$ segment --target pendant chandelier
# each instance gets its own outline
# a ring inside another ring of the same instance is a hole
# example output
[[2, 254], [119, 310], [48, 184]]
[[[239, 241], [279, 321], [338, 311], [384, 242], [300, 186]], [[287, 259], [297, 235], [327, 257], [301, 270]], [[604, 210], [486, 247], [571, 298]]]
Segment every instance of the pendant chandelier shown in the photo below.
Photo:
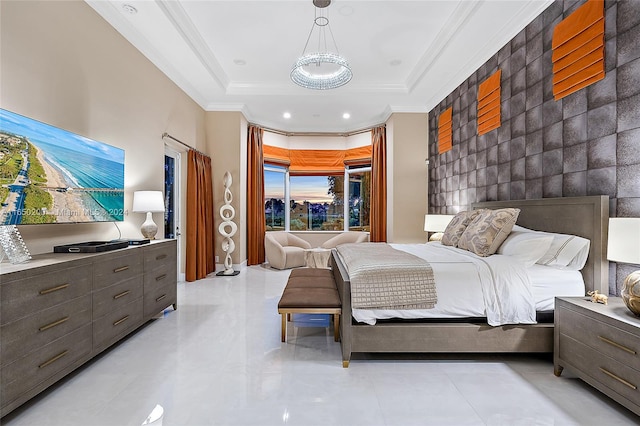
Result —
[[[326, 8], [331, 4], [331, 0], [312, 0], [316, 9], [315, 18], [301, 56], [294, 65], [290, 74], [291, 79], [297, 84], [305, 88], [319, 90], [333, 89], [344, 85], [352, 79], [352, 71], [346, 60], [339, 55], [336, 43], [330, 28]], [[315, 39], [313, 32], [317, 33], [317, 51], [308, 54], [307, 50], [310, 40]], [[335, 49], [335, 53], [328, 50], [327, 33], [330, 37]]]

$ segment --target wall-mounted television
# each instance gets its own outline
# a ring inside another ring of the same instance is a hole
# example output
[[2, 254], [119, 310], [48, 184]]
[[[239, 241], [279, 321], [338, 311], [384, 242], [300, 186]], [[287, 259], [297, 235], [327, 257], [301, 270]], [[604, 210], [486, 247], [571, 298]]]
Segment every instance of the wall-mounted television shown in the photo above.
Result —
[[124, 221], [124, 150], [64, 130], [0, 108], [0, 225], [14, 225], [56, 223], [76, 223]]

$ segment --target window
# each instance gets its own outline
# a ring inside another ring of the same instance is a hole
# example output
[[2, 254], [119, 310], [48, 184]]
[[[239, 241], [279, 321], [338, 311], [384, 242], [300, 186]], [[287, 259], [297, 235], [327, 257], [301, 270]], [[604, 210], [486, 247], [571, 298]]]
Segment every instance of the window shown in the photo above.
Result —
[[285, 183], [288, 177], [288, 172], [286, 168], [277, 166], [265, 165], [264, 172], [265, 200], [266, 231], [279, 230], [286, 230], [285, 224], [287, 223], [288, 209], [285, 208], [287, 199], [286, 194], [286, 187]]
[[370, 213], [370, 187], [371, 167], [358, 167], [356, 168], [348, 168], [345, 173], [348, 178], [348, 197], [349, 201], [348, 206], [348, 210], [346, 214], [349, 219], [348, 230], [367, 231], [371, 230], [369, 225]]
[[[369, 231], [369, 215], [370, 167], [347, 168], [343, 175], [306, 176], [298, 175], [290, 176], [286, 167], [265, 165], [265, 204], [266, 230], [309, 231], [339, 231], [351, 229]], [[349, 202], [345, 204], [345, 194], [348, 194]], [[345, 222], [345, 216], [350, 219]]]
[[[312, 230], [316, 231], [325, 230], [344, 230], [343, 187], [343, 178], [331, 176], [291, 176], [289, 180], [290, 190], [290, 230], [297, 231]], [[339, 178], [340, 182], [336, 183]]]

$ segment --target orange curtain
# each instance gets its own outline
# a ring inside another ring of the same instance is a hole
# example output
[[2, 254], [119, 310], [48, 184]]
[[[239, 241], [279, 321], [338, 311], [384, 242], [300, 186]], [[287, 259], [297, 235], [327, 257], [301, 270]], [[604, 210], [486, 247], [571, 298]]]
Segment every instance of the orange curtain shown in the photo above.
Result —
[[363, 146], [346, 150], [344, 154], [344, 165], [355, 165], [366, 164], [370, 163], [372, 154], [372, 148], [370, 144]]
[[372, 129], [372, 169], [371, 173], [370, 224], [370, 242], [386, 242], [387, 230], [387, 217], [386, 212], [387, 208], [386, 201], [387, 196], [386, 169], [386, 126], [382, 126]]
[[256, 126], [250, 125], [248, 133], [247, 186], [247, 247], [248, 265], [256, 265], [264, 263], [265, 259], [264, 246], [265, 227], [264, 188], [263, 145], [263, 129]]
[[290, 158], [289, 149], [266, 145], [263, 145], [262, 149], [263, 153], [263, 158], [265, 163], [270, 163], [282, 165], [290, 165]]
[[318, 175], [337, 174], [342, 175], [344, 172], [344, 151], [340, 150], [290, 150], [289, 153], [291, 162], [289, 168], [290, 174], [295, 175]]
[[193, 281], [204, 278], [210, 273], [215, 272], [214, 249], [214, 211], [211, 158], [194, 150], [189, 150], [188, 154], [187, 177], [187, 204], [186, 271], [185, 275], [186, 281]]

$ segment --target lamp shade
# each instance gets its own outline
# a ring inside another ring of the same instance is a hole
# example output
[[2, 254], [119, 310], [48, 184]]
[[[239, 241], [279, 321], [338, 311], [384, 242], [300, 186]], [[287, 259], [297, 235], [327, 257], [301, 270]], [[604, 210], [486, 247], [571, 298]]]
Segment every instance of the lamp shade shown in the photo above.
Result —
[[424, 227], [424, 231], [429, 232], [444, 232], [444, 231], [451, 220], [453, 219], [454, 215], [448, 215], [427, 214], [425, 217]]
[[140, 212], [144, 213], [149, 212], [164, 212], [164, 200], [162, 191], [134, 191], [132, 212]]
[[607, 256], [608, 260], [624, 263], [636, 264], [640, 264], [640, 218], [609, 218], [609, 224], [608, 241]]

